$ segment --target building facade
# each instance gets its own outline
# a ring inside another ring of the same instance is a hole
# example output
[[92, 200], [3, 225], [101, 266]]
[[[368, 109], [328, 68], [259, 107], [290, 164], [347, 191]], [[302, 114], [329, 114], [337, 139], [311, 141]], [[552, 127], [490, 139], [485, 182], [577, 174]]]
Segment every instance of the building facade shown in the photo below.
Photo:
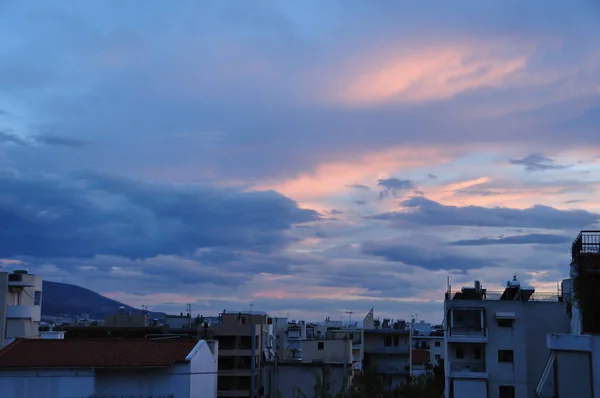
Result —
[[[398, 321], [394, 322], [389, 319], [385, 319], [380, 323], [373, 321], [373, 328], [366, 328], [363, 330], [364, 338], [363, 353], [364, 351], [363, 367], [363, 371], [375, 371], [381, 380], [385, 390], [390, 392], [408, 383], [411, 376], [411, 368], [412, 338], [409, 326], [403, 321]], [[370, 326], [367, 321], [365, 326]]]
[[[565, 313], [571, 318], [570, 333], [549, 333], [546, 342], [550, 351], [544, 371], [540, 377], [536, 390], [536, 397], [543, 398], [547, 397], [558, 398], [581, 397], [600, 398], [600, 231], [581, 231], [573, 243], [571, 250], [570, 278], [564, 280], [562, 284], [565, 300]], [[547, 388], [553, 385], [553, 389]]]
[[42, 278], [36, 275], [30, 274], [25, 270], [16, 270], [12, 273], [0, 272], [0, 348], [12, 342], [17, 338], [39, 338], [39, 325], [41, 318], [42, 292]]
[[[534, 288], [521, 286], [515, 276], [503, 292], [489, 292], [476, 281], [474, 287], [466, 287], [457, 292], [447, 291], [444, 304], [445, 314], [445, 354], [446, 398], [532, 398], [539, 376], [544, 369], [549, 350], [546, 344], [546, 335], [550, 332], [562, 332], [569, 329], [569, 319], [565, 312], [562, 295], [558, 293], [552, 294], [536, 293]], [[552, 385], [546, 387], [551, 391]]]

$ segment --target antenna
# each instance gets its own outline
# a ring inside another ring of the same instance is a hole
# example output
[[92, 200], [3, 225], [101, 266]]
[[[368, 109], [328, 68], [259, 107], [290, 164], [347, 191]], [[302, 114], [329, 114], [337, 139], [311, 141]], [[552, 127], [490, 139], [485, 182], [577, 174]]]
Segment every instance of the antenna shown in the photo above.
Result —
[[192, 306], [189, 302], [186, 306], [186, 311], [188, 316], [191, 316], [191, 310]]
[[351, 323], [351, 317], [353, 313], [353, 311], [346, 311], [346, 314], [348, 314], [348, 320], [349, 318], [348, 324], [350, 327]]

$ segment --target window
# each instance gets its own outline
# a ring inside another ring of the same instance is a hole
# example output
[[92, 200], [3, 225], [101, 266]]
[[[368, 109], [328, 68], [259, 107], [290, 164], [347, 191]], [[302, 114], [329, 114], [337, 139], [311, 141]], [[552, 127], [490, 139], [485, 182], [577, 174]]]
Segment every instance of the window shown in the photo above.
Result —
[[41, 291], [35, 291], [34, 296], [34, 305], [37, 306], [41, 305]]
[[437, 341], [434, 343], [435, 347], [440, 347], [441, 345], [442, 344], [438, 341]]
[[511, 319], [497, 319], [497, 323], [499, 327], [508, 327], [508, 328], [512, 327], [513, 323], [513, 320]]
[[384, 346], [392, 346], [392, 337], [390, 336], [384, 336]]
[[324, 342], [318, 342], [318, 350], [323, 350], [324, 348]]
[[271, 325], [272, 323], [272, 318], [267, 318], [267, 325]]
[[349, 339], [354, 339], [354, 334], [352, 333], [349, 334]]
[[499, 398], [515, 398], [515, 387], [513, 386], [499, 386]]
[[478, 347], [474, 347], [473, 353], [474, 359], [481, 359], [481, 349]]
[[441, 359], [441, 355], [439, 354], [435, 354], [435, 358], [437, 362], [438, 361]]
[[456, 358], [459, 359], [463, 359], [464, 357], [464, 352], [462, 347], [456, 347]]
[[499, 350], [498, 353], [498, 361], [501, 362], [510, 362], [510, 363], [514, 362], [514, 355], [513, 350]]
[[399, 344], [399, 336], [394, 336], [394, 346], [398, 346]]
[[242, 325], [246, 324], [246, 318], [244, 317], [241, 318], [241, 323]]

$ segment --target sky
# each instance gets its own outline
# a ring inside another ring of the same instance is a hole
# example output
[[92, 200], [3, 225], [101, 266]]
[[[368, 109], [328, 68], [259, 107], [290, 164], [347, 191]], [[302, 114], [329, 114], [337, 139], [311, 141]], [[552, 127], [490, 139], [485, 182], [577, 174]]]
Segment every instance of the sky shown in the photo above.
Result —
[[48, 280], [76, 284], [134, 306], [147, 305], [151, 310], [178, 313], [190, 302], [193, 314], [215, 315], [223, 310], [264, 310], [275, 316], [310, 319], [361, 317], [373, 306], [376, 316], [441, 322], [447, 280], [455, 289], [478, 280], [490, 290], [500, 290], [513, 275], [541, 291], [556, 292], [556, 282], [568, 276], [570, 245], [580, 230], [600, 228], [600, 3], [593, 0], [503, 0], [411, 1], [289, 0], [242, 2], [233, 0], [120, 2], [116, 1], [6, 1], [0, 4], [0, 262], [5, 271], [24, 267]]

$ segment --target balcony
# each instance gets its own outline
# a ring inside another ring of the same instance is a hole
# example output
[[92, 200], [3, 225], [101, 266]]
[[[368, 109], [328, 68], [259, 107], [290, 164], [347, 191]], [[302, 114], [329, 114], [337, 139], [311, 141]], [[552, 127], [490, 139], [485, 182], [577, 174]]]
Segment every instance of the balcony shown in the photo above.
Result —
[[11, 305], [6, 306], [6, 318], [26, 319], [30, 319], [34, 318], [35, 312], [35, 307], [29, 306]]
[[457, 378], [487, 378], [488, 374], [485, 362], [476, 362], [454, 361], [450, 361], [450, 377]]
[[488, 343], [487, 328], [472, 328], [458, 327], [454, 327], [449, 329], [447, 340], [449, 342], [472, 343]]
[[410, 369], [408, 365], [403, 364], [399, 364], [394, 366], [386, 365], [377, 366], [376, 369], [377, 373], [381, 375], [407, 375], [410, 373]]
[[365, 346], [364, 351], [367, 354], [373, 354], [394, 355], [409, 355], [410, 349], [409, 345], [400, 345], [398, 346]]

